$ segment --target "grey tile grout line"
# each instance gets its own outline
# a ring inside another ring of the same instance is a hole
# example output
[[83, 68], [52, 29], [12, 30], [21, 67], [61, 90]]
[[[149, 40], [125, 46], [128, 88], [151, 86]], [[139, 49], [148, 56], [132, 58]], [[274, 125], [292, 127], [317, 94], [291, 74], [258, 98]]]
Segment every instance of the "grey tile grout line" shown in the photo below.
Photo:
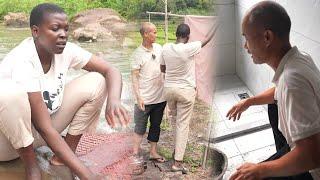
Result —
[[[260, 150], [267, 147], [272, 146], [275, 144], [271, 144], [273, 145], [268, 145], [254, 150], [252, 150], [242, 154], [241, 152], [241, 155], [242, 157], [245, 162], [244, 155], [245, 154], [247, 154], [255, 151]], [[271, 153], [270, 157], [272, 155]]]
[[[238, 154], [228, 157], [228, 159], [238, 156], [242, 155], [241, 154], [240, 150], [239, 149], [234, 140], [235, 139], [231, 139], [229, 140], [233, 140], [232, 141], [236, 147], [238, 152]], [[226, 142], [224, 141], [220, 142], [218, 142], [221, 143]], [[212, 142], [213, 146], [215, 146], [214, 142], [213, 144]], [[219, 149], [218, 147], [218, 149], [222, 151], [222, 149]], [[227, 153], [226, 155], [228, 156]], [[217, 148], [217, 147], [216, 146], [216, 148]], [[217, 144], [218, 144], [218, 143], [217, 143]]]
[[244, 159], [240, 150], [236, 142], [235, 143], [235, 138], [232, 139], [232, 140], [234, 143], [243, 161], [244, 161]]
[[231, 139], [232, 139], [246, 135], [250, 134], [264, 130], [271, 128], [270, 124], [268, 123], [255, 127], [232, 133], [221, 136], [217, 138], [211, 138], [208, 140], [212, 143], [216, 143], [221, 142]]
[[268, 144], [270, 145], [266, 145], [262, 147], [252, 150], [248, 151], [249, 152], [242, 153], [240, 154], [245, 154], [250, 153], [255, 151], [260, 150], [267, 147], [275, 145], [273, 144]]

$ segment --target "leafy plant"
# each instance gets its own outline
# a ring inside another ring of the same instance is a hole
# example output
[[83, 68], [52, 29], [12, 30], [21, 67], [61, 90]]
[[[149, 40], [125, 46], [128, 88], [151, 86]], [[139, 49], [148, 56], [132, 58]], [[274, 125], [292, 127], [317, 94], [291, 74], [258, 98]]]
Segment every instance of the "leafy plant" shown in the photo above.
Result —
[[[128, 19], [138, 19], [147, 17], [146, 11], [164, 12], [164, 2], [161, 0], [9, 0], [0, 0], [0, 17], [2, 17], [9, 12], [24, 12], [29, 14], [33, 7], [40, 3], [47, 2], [55, 3], [62, 7], [66, 11], [70, 18], [78, 12], [88, 9], [101, 7], [104, 8], [111, 8], [117, 11], [124, 17]], [[197, 15], [208, 15], [213, 8], [213, 0], [168, 0], [168, 11], [172, 13], [188, 14], [191, 13]], [[163, 18], [163, 16], [152, 15], [156, 18]]]

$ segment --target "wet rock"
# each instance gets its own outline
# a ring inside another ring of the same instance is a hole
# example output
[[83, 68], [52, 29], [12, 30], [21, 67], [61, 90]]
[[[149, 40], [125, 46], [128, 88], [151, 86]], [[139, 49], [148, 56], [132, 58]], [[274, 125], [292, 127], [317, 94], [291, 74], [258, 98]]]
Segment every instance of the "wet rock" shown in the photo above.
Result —
[[154, 163], [155, 166], [158, 167], [161, 172], [170, 172], [171, 170], [171, 162], [168, 161], [164, 163]]
[[122, 22], [116, 22], [112, 24], [109, 25], [111, 26], [108, 26], [112, 33], [113, 33], [118, 36], [120, 36], [125, 35], [126, 29], [126, 23]]
[[111, 9], [107, 8], [98, 8], [89, 10], [79, 13], [71, 20], [70, 27], [74, 31], [73, 36], [76, 40], [83, 41], [104, 41], [115, 40], [115, 39], [119, 40], [123, 40], [123, 38], [126, 33], [126, 28], [127, 24], [125, 20], [115, 11]]
[[23, 13], [15, 13], [9, 12], [8, 14], [4, 16], [4, 23], [6, 26], [13, 27], [28, 27], [29, 25], [29, 16], [27, 14]]
[[147, 167], [146, 171], [142, 174], [140, 175], [136, 175], [131, 178], [134, 180], [142, 180], [140, 179], [147, 180], [161, 180], [163, 175], [159, 170], [154, 164], [153, 162], [149, 161], [147, 163]]
[[73, 31], [73, 38], [79, 41], [88, 41], [95, 42], [93, 41], [103, 40], [114, 41], [116, 40], [112, 35], [110, 31], [102, 26], [98, 23], [91, 23], [93, 24], [88, 24], [83, 27], [77, 28], [77, 29]]

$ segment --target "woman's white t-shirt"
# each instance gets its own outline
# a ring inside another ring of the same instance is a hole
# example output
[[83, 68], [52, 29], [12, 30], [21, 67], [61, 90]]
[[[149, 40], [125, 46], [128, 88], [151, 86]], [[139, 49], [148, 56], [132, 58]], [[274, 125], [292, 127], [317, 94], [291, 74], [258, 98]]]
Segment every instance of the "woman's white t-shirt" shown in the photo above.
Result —
[[92, 54], [73, 43], [68, 42], [62, 54], [55, 54], [51, 64], [50, 70], [45, 74], [42, 67], [38, 54], [36, 50], [33, 38], [30, 37], [21, 42], [19, 45], [9, 52], [0, 64], [0, 79], [10, 79], [16, 83], [27, 92], [41, 92], [44, 101], [47, 106], [49, 114], [51, 114], [57, 111], [61, 105], [62, 102], [67, 73], [70, 68], [80, 69], [86, 65], [91, 58]]

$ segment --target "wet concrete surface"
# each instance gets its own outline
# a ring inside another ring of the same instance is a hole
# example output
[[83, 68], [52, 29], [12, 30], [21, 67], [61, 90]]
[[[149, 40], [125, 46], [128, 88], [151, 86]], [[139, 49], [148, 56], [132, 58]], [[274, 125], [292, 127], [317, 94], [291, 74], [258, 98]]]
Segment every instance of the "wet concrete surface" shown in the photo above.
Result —
[[[111, 176], [105, 175], [105, 179], [121, 179], [146, 180], [175, 179], [173, 180], [185, 179], [186, 177], [180, 172], [171, 172], [170, 168], [173, 162], [172, 160], [168, 161], [164, 163], [159, 163], [149, 160], [149, 145], [145, 140], [142, 144], [142, 150], [141, 155], [143, 159], [146, 164], [146, 168], [143, 173], [129, 176]], [[77, 179], [72, 173], [66, 166], [51, 166], [48, 160], [52, 157], [53, 153], [47, 146], [43, 146], [36, 149], [37, 160], [40, 167], [42, 171], [42, 179], [47, 180], [70, 180]], [[0, 162], [0, 180], [21, 180], [25, 178], [24, 171], [24, 166], [19, 158], [18, 159], [6, 162]]]
[[3, 180], [9, 180], [7, 179], [14, 180], [19, 180], [24, 178], [24, 167], [20, 159], [18, 159], [14, 160], [5, 162], [0, 162], [0, 179]]
[[[174, 173], [170, 171], [170, 167], [172, 162], [170, 161], [163, 163], [158, 163], [148, 160], [149, 156], [149, 152], [143, 148], [142, 156], [147, 165], [145, 170], [142, 174], [134, 175], [129, 179], [140, 180], [146, 180], [175, 179], [182, 179], [181, 172]], [[65, 166], [51, 166], [48, 160], [53, 154], [51, 150], [47, 147], [44, 146], [37, 149], [36, 148], [37, 160], [42, 171], [42, 175], [44, 180], [70, 180], [74, 179], [74, 177], [70, 170]], [[21, 180], [25, 178], [24, 171], [24, 166], [19, 158], [18, 159], [6, 162], [0, 162], [0, 180]], [[109, 178], [105, 175], [106, 179]]]
[[[44, 180], [71, 180], [75, 178], [69, 169], [65, 166], [51, 166], [48, 160], [53, 154], [51, 150], [47, 147], [44, 146], [37, 149], [36, 152], [37, 156], [37, 160], [42, 171], [42, 176]], [[175, 179], [181, 179], [181, 173], [170, 173], [169, 167], [172, 162], [160, 163], [156, 163], [148, 160], [148, 152], [144, 152], [143, 155], [145, 160], [147, 164], [147, 169], [143, 173], [139, 175], [135, 175], [129, 179], [141, 180], [142, 179], [158, 180], [163, 179], [169, 178], [168, 179], [174, 178]], [[5, 162], [0, 162], [0, 180], [21, 180], [25, 178], [24, 171], [24, 166], [21, 160], [19, 158], [14, 160]], [[107, 175], [105, 179], [108, 179]]]
[[[37, 158], [38, 163], [42, 171], [42, 179], [45, 180], [72, 180], [73, 176], [70, 170], [65, 166], [51, 166], [47, 158], [53, 155], [50, 149], [46, 147], [41, 147], [36, 150]], [[20, 180], [25, 179], [25, 177], [24, 166], [22, 162], [19, 158], [11, 161], [1, 162], [0, 163], [0, 180]]]

